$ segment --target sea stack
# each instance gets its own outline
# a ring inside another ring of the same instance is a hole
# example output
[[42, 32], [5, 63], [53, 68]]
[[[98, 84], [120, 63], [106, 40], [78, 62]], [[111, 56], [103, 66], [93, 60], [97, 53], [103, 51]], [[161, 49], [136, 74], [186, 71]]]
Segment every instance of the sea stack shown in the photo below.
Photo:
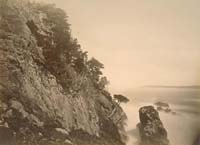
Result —
[[140, 122], [138, 126], [139, 127], [140, 139], [141, 137], [140, 145], [168, 145], [169, 143], [169, 141], [167, 137], [167, 132], [163, 125], [162, 121], [160, 119], [158, 111], [152, 106], [145, 106], [141, 108], [140, 107], [139, 114]]

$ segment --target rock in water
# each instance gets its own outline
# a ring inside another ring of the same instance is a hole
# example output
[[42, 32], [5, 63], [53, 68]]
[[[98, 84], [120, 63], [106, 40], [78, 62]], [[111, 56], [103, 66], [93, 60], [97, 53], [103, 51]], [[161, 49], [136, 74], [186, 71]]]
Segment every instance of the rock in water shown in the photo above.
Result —
[[139, 113], [140, 120], [140, 124], [138, 125], [141, 139], [141, 141], [140, 145], [167, 145], [169, 144], [169, 140], [167, 138], [167, 132], [163, 125], [163, 124], [160, 119], [159, 114], [154, 108], [153, 106], [147, 106], [140, 108]]
[[161, 101], [155, 103], [156, 106], [165, 107], [169, 108], [169, 104], [164, 102], [159, 102]]

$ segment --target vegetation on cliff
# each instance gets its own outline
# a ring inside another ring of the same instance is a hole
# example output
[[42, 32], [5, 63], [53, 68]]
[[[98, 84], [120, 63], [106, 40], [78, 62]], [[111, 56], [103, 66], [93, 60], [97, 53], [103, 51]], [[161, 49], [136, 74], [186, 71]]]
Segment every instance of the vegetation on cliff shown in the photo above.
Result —
[[[13, 141], [17, 144], [23, 145], [30, 144], [75, 144], [80, 145], [87, 144], [108, 145], [113, 144], [120, 145], [124, 144], [125, 134], [124, 127], [124, 123], [126, 116], [119, 104], [115, 102], [110, 94], [106, 89], [108, 82], [107, 78], [102, 74], [103, 64], [94, 58], [89, 59], [87, 53], [83, 51], [77, 39], [73, 38], [71, 32], [66, 13], [62, 10], [51, 4], [45, 4], [31, 3], [25, 0], [0, 0], [0, 66], [1, 70], [0, 75], [0, 123], [2, 127], [12, 133], [7, 140]], [[87, 138], [90, 140], [85, 140]]]

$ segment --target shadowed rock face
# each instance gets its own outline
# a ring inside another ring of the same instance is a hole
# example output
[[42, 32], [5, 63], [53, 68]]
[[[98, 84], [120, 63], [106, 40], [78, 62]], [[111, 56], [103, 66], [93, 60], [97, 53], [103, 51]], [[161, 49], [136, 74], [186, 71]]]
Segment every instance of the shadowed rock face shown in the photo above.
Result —
[[6, 127], [2, 126], [0, 126], [0, 145], [12, 145], [14, 142], [14, 136], [13, 131]]
[[141, 108], [140, 108], [139, 112], [140, 122], [138, 126], [139, 128], [140, 133], [141, 141], [140, 145], [168, 145], [169, 143], [168, 139], [167, 138], [167, 132], [162, 123], [160, 119], [159, 114], [154, 108], [153, 106], [146, 106]]

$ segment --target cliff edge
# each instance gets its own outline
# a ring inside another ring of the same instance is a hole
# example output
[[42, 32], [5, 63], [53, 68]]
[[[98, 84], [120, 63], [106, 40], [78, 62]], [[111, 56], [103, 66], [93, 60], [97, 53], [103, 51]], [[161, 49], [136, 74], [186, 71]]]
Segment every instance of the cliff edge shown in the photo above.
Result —
[[0, 93], [0, 134], [2, 134], [2, 128], [8, 131], [7, 139], [0, 139], [5, 144], [6, 140], [12, 141], [16, 144], [24, 145], [29, 144], [50, 144], [59, 143], [83, 145], [98, 145], [102, 144], [109, 145], [113, 144], [118, 145], [123, 145], [125, 137], [124, 122], [127, 117], [121, 107], [114, 101], [109, 93], [105, 88], [106, 80], [101, 71], [103, 65], [94, 58], [88, 60], [87, 52], [82, 51], [81, 47], [76, 40], [71, 35], [71, 30], [67, 21], [67, 17], [64, 11], [51, 4], [45, 4], [31, 3], [25, 0], [0, 0]]

